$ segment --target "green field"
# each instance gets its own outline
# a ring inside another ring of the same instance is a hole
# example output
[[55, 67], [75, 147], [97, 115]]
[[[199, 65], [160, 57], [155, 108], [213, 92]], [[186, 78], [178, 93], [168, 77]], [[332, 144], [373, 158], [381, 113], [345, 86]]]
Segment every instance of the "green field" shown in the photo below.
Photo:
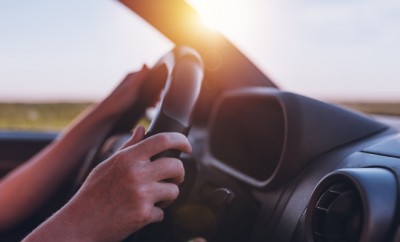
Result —
[[[0, 130], [32, 130], [59, 131], [75, 118], [77, 115], [90, 105], [90, 103], [46, 103], [34, 104], [12, 103], [0, 103]], [[400, 116], [400, 103], [340, 103], [342, 105], [368, 113], [390, 115], [396, 115]]]
[[0, 103], [0, 129], [5, 130], [35, 130], [58, 131], [64, 127], [76, 117], [81, 112], [91, 104], [87, 103], [46, 103], [34, 104], [12, 103]]

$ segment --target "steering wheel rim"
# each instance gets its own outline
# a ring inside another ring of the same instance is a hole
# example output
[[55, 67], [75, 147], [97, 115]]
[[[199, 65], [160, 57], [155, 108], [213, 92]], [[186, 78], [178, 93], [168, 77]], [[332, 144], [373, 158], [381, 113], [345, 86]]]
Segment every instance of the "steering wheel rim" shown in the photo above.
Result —
[[[133, 127], [143, 115], [145, 111], [160, 95], [161, 90], [164, 90], [164, 96], [160, 99], [160, 104], [145, 136], [146, 138], [161, 132], [178, 132], [187, 135], [190, 129], [192, 118], [192, 114], [198, 99], [200, 93], [204, 72], [203, 62], [199, 54], [192, 48], [185, 46], [178, 46], [173, 49], [162, 57], [150, 70], [140, 89], [138, 97], [136, 101], [111, 127], [112, 127], [99, 142], [92, 147], [82, 164], [74, 181], [72, 191], [73, 195], [83, 183], [90, 172], [102, 160], [99, 160], [102, 147], [108, 138], [116, 134], [127, 133], [131, 131]], [[151, 158], [154, 159], [161, 156], [175, 157], [179, 157], [180, 153], [174, 150], [170, 150]]]
[[[191, 48], [182, 46], [174, 49], [163, 57], [151, 70], [156, 70], [165, 66], [168, 73], [163, 96], [156, 114], [151, 123], [145, 137], [146, 138], [161, 132], [178, 132], [187, 135], [191, 126], [192, 118], [192, 113], [195, 108], [196, 103], [199, 96], [204, 73], [202, 60], [199, 54]], [[169, 152], [167, 156], [179, 157], [179, 153]]]

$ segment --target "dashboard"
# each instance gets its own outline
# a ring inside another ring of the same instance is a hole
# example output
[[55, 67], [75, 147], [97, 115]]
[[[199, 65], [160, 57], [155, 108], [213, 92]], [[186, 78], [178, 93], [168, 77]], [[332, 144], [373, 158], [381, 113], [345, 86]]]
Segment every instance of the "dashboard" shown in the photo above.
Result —
[[217, 100], [206, 127], [193, 127], [189, 137], [195, 148], [193, 154], [183, 158], [187, 173], [186, 190], [183, 188], [184, 198], [173, 214], [178, 210], [182, 221], [182, 209], [193, 206], [202, 211], [201, 215], [190, 215], [203, 219], [204, 214], [209, 214], [215, 226], [194, 228], [175, 221], [176, 234], [186, 234], [190, 231], [195, 234], [199, 234], [213, 241], [398, 241], [400, 237], [397, 205], [398, 201], [398, 178], [400, 174], [400, 136], [396, 130], [366, 115], [334, 105], [325, 103], [295, 94], [264, 87], [253, 87], [227, 91]]

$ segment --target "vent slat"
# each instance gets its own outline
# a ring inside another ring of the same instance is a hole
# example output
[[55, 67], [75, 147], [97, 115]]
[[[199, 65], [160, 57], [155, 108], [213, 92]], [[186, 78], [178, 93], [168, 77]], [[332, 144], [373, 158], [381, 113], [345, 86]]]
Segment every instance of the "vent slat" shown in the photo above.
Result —
[[344, 241], [349, 242], [358, 241], [362, 225], [362, 203], [359, 195], [355, 187], [348, 183], [341, 182], [337, 184], [332, 185], [324, 191], [315, 204], [313, 212], [313, 222], [312, 220], [314, 239], [318, 242], [339, 242]]

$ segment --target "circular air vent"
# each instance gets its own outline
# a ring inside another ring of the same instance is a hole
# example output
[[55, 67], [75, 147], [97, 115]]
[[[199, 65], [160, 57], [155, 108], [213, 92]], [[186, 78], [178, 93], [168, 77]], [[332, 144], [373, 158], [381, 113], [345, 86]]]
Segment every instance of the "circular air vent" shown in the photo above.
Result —
[[307, 237], [307, 241], [324, 242], [369, 242], [384, 241], [388, 238], [390, 229], [396, 213], [397, 203], [397, 183], [395, 175], [388, 170], [381, 168], [353, 168], [334, 171], [323, 178], [314, 190], [309, 203], [306, 216]]
[[342, 241], [355, 242], [359, 241], [360, 235], [362, 228], [363, 214], [362, 203], [359, 195], [356, 189], [350, 184], [343, 182], [336, 184], [334, 184], [326, 189], [319, 198], [313, 210], [312, 225], [312, 230], [314, 241], [322, 242], [329, 241]]

